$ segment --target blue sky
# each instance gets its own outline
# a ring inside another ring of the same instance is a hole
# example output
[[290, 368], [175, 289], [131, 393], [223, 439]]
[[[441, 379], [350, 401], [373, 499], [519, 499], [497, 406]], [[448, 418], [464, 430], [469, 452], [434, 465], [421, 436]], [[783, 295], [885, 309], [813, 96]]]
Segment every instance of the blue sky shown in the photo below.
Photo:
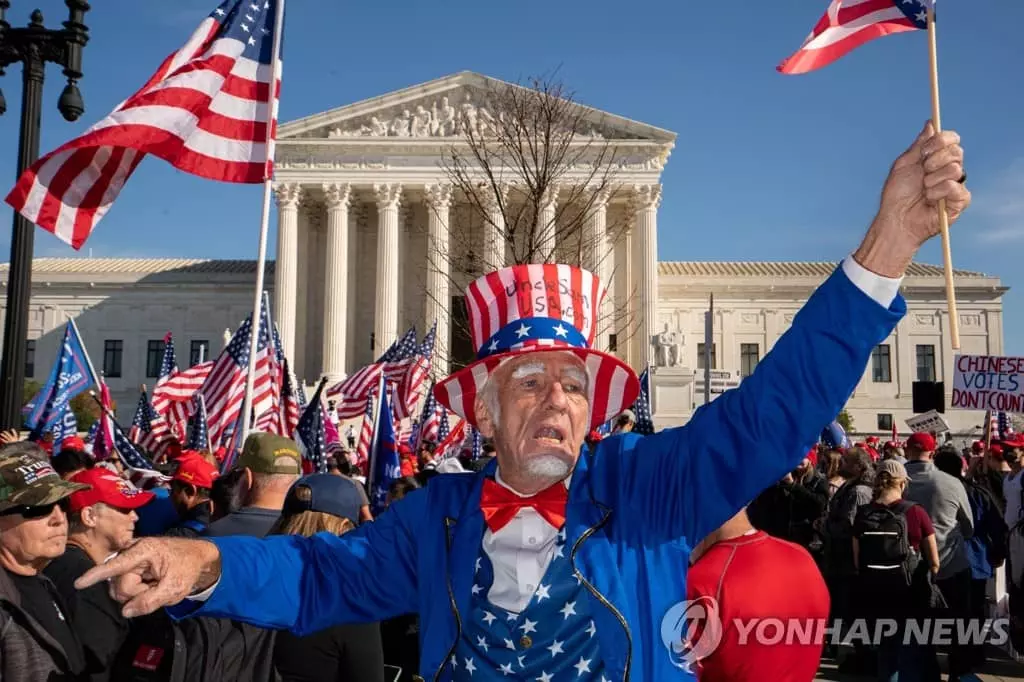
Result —
[[[798, 77], [778, 75], [773, 67], [799, 45], [828, 4], [825, 0], [776, 0], [738, 4], [668, 0], [484, 3], [467, 0], [363, 2], [289, 0], [281, 119], [290, 120], [466, 69], [510, 80], [556, 69], [581, 102], [677, 132], [679, 137], [663, 177], [664, 197], [659, 217], [659, 257], [664, 260], [824, 260], [841, 258], [854, 248], [876, 209], [879, 189], [893, 159], [910, 143], [930, 114], [925, 33], [917, 32], [874, 41], [825, 70]], [[943, 0], [939, 40], [944, 125], [962, 133], [975, 204], [953, 231], [954, 266], [998, 275], [1012, 290], [1005, 300], [1006, 351], [1024, 355], [1024, 275], [1018, 265], [1024, 242], [1024, 95], [1018, 74], [1024, 61], [1024, 6]], [[98, 256], [256, 257], [260, 188], [210, 183], [175, 171], [161, 161], [146, 160], [82, 251]], [[77, 124], [64, 123], [55, 106], [64, 82], [58, 69], [48, 68], [43, 117], [42, 153], [84, 130], [142, 84], [215, 5], [215, 0], [102, 0], [87, 16], [92, 39], [85, 51], [82, 89], [88, 112]], [[9, 110], [0, 120], [0, 159], [7, 159], [13, 182], [20, 106], [20, 67], [1, 79]], [[62, 0], [13, 0], [7, 20], [21, 26], [38, 5], [52, 26], [67, 17]], [[36, 232], [36, 256], [76, 255], [41, 229]], [[918, 257], [922, 262], [941, 263], [937, 240]], [[9, 229], [0, 236], [0, 258], [9, 253]], [[3, 204], [0, 223], [10, 225], [11, 210]]]

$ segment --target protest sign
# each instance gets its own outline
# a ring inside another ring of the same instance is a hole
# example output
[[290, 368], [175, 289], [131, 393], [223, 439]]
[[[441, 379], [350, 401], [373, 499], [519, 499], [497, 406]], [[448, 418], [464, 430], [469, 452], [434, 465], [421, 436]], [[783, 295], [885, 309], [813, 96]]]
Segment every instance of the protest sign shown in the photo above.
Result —
[[937, 411], [931, 409], [931, 411], [909, 418], [905, 422], [911, 429], [914, 433], [921, 432], [943, 433], [950, 430], [949, 425]]
[[955, 358], [955, 369], [951, 407], [961, 409], [1003, 411], [1020, 413], [1024, 412], [1024, 358], [980, 355], [960, 355]]

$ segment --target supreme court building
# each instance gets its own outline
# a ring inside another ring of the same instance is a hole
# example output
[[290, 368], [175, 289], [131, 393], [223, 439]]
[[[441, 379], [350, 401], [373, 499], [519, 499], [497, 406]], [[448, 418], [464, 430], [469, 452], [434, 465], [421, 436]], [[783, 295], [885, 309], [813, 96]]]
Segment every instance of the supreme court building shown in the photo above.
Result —
[[[485, 126], [494, 120], [484, 95], [497, 82], [468, 71], [280, 125], [275, 189], [278, 230], [276, 259], [267, 266], [267, 284], [284, 349], [298, 378], [311, 387], [323, 376], [336, 380], [370, 362], [414, 324], [421, 336], [436, 323], [438, 338], [433, 373], [439, 378], [474, 355], [465, 330], [464, 289], [471, 279], [510, 260], [502, 241], [489, 234], [502, 214], [495, 208], [490, 220], [481, 220], [452, 186], [440, 160], [463, 140], [464, 125]], [[615, 189], [602, 195], [584, 223], [583, 265], [594, 271], [609, 288], [604, 304], [610, 314], [595, 343], [638, 368], [652, 367], [652, 397], [658, 426], [684, 423], [703, 402], [705, 311], [714, 295], [711, 356], [714, 395], [743, 381], [786, 329], [808, 296], [834, 269], [837, 263], [657, 262], [657, 228], [662, 174], [677, 135], [608, 113], [585, 109], [585, 138], [613, 150]], [[173, 331], [179, 364], [184, 367], [221, 352], [227, 333], [251, 312], [255, 265], [251, 260], [41, 258], [35, 260], [27, 376], [43, 382], [52, 365], [65, 319], [74, 315], [97, 370], [102, 371], [120, 408], [120, 421], [130, 420], [140, 384], [156, 382], [164, 333]], [[886, 433], [912, 415], [912, 383], [944, 380], [947, 395], [951, 392], [953, 360], [941, 267], [913, 264], [902, 286], [910, 310], [888, 341], [878, 347], [848, 405], [859, 433]], [[971, 272], [956, 272], [962, 346], [964, 353], [1003, 353], [1002, 296], [1006, 290], [997, 277]], [[974, 412], [947, 412], [953, 431], [966, 433], [981, 421]], [[566, 182], [594, 177], [585, 160], [567, 171]], [[553, 217], [567, 194], [551, 193], [542, 210]], [[574, 245], [555, 244], [555, 258], [576, 262]], [[848, 322], [836, 311], [837, 333]], [[439, 248], [451, 254], [447, 259], [431, 258]], [[1, 264], [0, 281], [6, 287], [7, 264]], [[693, 225], [686, 229], [715, 229], [715, 225]]]

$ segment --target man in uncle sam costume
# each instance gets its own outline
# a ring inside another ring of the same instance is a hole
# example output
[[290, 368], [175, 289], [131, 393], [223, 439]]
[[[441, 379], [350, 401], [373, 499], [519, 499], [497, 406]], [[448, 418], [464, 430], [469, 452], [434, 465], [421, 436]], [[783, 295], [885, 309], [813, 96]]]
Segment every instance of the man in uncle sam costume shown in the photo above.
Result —
[[937, 203], [944, 198], [954, 220], [971, 200], [962, 180], [962, 150], [954, 132], [935, 134], [929, 125], [892, 167], [877, 215], [859, 248], [822, 284], [757, 369], [741, 386], [699, 410], [687, 425], [644, 437], [628, 434], [607, 438], [583, 456], [585, 435], [632, 403], [638, 392], [637, 374], [620, 360], [592, 348], [603, 286], [590, 272], [562, 265], [519, 265], [488, 274], [470, 285], [467, 297], [477, 361], [436, 386], [437, 399], [494, 439], [497, 458], [480, 474], [442, 475], [398, 502], [376, 520], [342, 536], [223, 537], [207, 541], [148, 538], [82, 578], [81, 587], [107, 578], [130, 616], [172, 604], [171, 614], [228, 617], [304, 635], [339, 623], [379, 621], [412, 611], [420, 615], [421, 675], [430, 680], [666, 680], [691, 678], [679, 650], [681, 631], [665, 615], [685, 599], [688, 556], [693, 546], [799, 463], [824, 426], [838, 414], [861, 377], [873, 348], [887, 338], [907, 309], [897, 288], [918, 247], [938, 232]]

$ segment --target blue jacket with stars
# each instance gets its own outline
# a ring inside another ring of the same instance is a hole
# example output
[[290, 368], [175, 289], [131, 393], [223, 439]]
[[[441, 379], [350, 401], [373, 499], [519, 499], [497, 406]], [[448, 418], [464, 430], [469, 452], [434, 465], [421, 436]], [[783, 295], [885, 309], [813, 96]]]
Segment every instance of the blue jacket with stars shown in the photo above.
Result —
[[[571, 481], [565, 530], [574, 572], [586, 588], [608, 676], [614, 680], [690, 679], [662, 638], [662, 622], [669, 609], [685, 599], [688, 556], [693, 546], [797, 465], [820, 432], [840, 412], [862, 376], [873, 348], [887, 338], [907, 309], [899, 296], [887, 310], [861, 291], [839, 268], [814, 294], [754, 372], [737, 388], [697, 411], [687, 425], [644, 437], [627, 434], [608, 438], [579, 459]], [[484, 477], [493, 473], [491, 469], [476, 475], [441, 475], [393, 506], [376, 520], [340, 537], [329, 536], [228, 537], [212, 539], [223, 555], [221, 581], [207, 602], [185, 602], [170, 610], [177, 618], [191, 614], [226, 617], [304, 635], [339, 623], [379, 621], [412, 611], [420, 614], [421, 674], [427, 680], [452, 680], [449, 661], [470, 608], [474, 569], [485, 527], [478, 503]]]

